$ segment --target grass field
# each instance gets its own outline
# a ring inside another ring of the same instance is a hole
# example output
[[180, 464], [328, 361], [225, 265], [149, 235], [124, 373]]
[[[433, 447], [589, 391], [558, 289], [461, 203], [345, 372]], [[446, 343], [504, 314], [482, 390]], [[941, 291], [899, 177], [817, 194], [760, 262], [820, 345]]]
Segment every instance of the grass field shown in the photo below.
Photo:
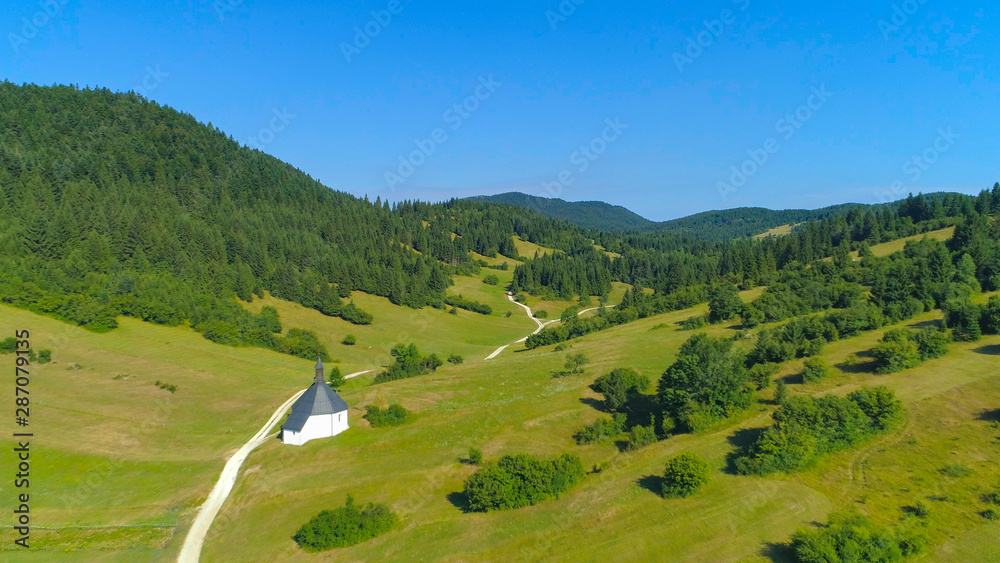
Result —
[[[708, 310], [705, 305], [637, 321], [570, 341], [566, 352], [514, 347], [489, 362], [482, 359], [492, 350], [534, 330], [534, 323], [503, 297], [504, 272], [484, 269], [479, 276], [459, 277], [449, 292], [490, 303], [494, 315], [394, 307], [383, 299], [356, 293], [353, 300], [376, 316], [374, 324], [362, 328], [274, 298], [256, 301], [248, 307], [276, 306], [285, 327], [314, 328], [346, 373], [385, 364], [392, 344], [414, 341], [426, 352], [464, 354], [467, 362], [425, 376], [373, 386], [369, 376], [350, 380], [341, 393], [350, 406], [351, 431], [296, 448], [272, 442], [252, 453], [207, 539], [203, 561], [339, 560], [512, 561], [559, 560], [784, 561], [783, 544], [795, 530], [824, 520], [831, 511], [852, 509], [888, 525], [905, 517], [904, 508], [920, 500], [931, 507], [926, 526], [931, 548], [920, 561], [1000, 561], [1000, 523], [984, 520], [979, 496], [1000, 484], [1000, 336], [953, 346], [947, 356], [887, 377], [838, 366], [829, 377], [808, 385], [797, 384], [802, 361], [787, 363], [775, 377], [787, 378], [791, 394], [847, 393], [861, 385], [889, 385], [907, 405], [907, 424], [856, 449], [832, 455], [804, 472], [760, 478], [728, 474], [726, 458], [749, 431], [770, 425], [770, 390], [755, 408], [706, 432], [674, 437], [635, 452], [623, 453], [613, 444], [576, 446], [572, 434], [601, 415], [599, 397], [587, 387], [594, 378], [617, 367], [632, 367], [656, 380], [692, 332], [678, 330], [677, 322]], [[20, 310], [0, 305], [0, 333], [30, 328], [35, 349], [52, 348], [54, 363], [32, 369], [33, 503], [33, 551], [17, 561], [170, 561], [176, 558], [183, 535], [226, 460], [288, 396], [310, 383], [312, 362], [260, 349], [217, 346], [188, 328], [159, 327], [124, 318], [112, 333], [96, 334]], [[588, 467], [607, 461], [608, 467], [562, 497], [522, 510], [485, 514], [463, 513], [459, 490], [473, 468], [460, 462], [472, 445], [481, 448], [488, 459], [516, 451], [547, 455], [576, 452]], [[397, 529], [372, 541], [318, 556], [301, 552], [290, 536], [317, 511], [341, 505], [349, 493], [360, 502], [386, 502], [402, 519]], [[668, 456], [683, 451], [697, 452], [714, 466], [711, 484], [693, 498], [666, 501], [652, 492]], [[416, 414], [411, 422], [396, 428], [371, 429], [361, 417], [365, 405], [398, 401]], [[879, 331], [828, 344], [822, 356], [835, 367], [849, 354], [864, 355], [883, 334]], [[584, 352], [592, 361], [583, 375], [556, 377], [568, 353]], [[0, 560], [13, 559], [11, 529], [0, 531]], [[6, 480], [0, 487], [0, 509], [10, 512], [13, 491]], [[966, 477], [950, 477], [940, 470], [950, 463], [969, 469]], [[705, 332], [733, 336], [735, 327], [712, 325]], [[914, 325], [940, 318], [933, 311], [902, 324]], [[498, 287], [481, 283], [488, 272], [502, 277]], [[356, 347], [339, 344], [348, 331], [359, 338]], [[156, 380], [178, 385], [176, 394], [154, 386]], [[759, 288], [740, 294], [747, 301], [760, 292]]]
[[[872, 255], [879, 257], [887, 256], [904, 248], [907, 242], [922, 240], [925, 236], [935, 240], [945, 241], [951, 238], [954, 233], [955, 227], [949, 227], [947, 228], [929, 232], [871, 246]], [[858, 256], [857, 252], [852, 252], [851, 256], [857, 258]]]
[[755, 239], [762, 239], [771, 236], [784, 236], [790, 234], [796, 226], [800, 225], [801, 223], [795, 224], [787, 224], [778, 226], [761, 233], [751, 236]]
[[[734, 422], [705, 433], [675, 437], [635, 453], [619, 453], [615, 445], [575, 446], [570, 435], [600, 414], [587, 386], [596, 376], [618, 366], [629, 366], [655, 377], [669, 364], [678, 346], [692, 333], [676, 330], [674, 323], [696, 312], [687, 309], [582, 337], [570, 349], [586, 353], [594, 362], [583, 377], [553, 377], [565, 356], [548, 348], [502, 355], [487, 366], [470, 363], [452, 371], [371, 388], [364, 400], [398, 400], [418, 414], [414, 423], [389, 431], [360, 426], [340, 438], [294, 449], [271, 443], [247, 460], [254, 470], [238, 481], [234, 499], [224, 509], [230, 525], [212, 529], [205, 555], [215, 558], [262, 555], [268, 558], [306, 560], [289, 537], [314, 512], [340, 504], [345, 496], [388, 503], [404, 519], [398, 530], [368, 543], [336, 552], [346, 560], [403, 559], [417, 552], [420, 560], [648, 560], [662, 557], [666, 545], [673, 561], [750, 561], [780, 558], [780, 545], [798, 528], [820, 521], [832, 510], [855, 509], [887, 524], [902, 518], [904, 507], [922, 499], [931, 505], [928, 528], [933, 548], [924, 560], [949, 561], [952, 553], [974, 553], [983, 557], [1000, 557], [1000, 547], [992, 543], [1000, 527], [979, 517], [978, 495], [996, 485], [1000, 430], [989, 418], [1000, 402], [1000, 374], [995, 370], [1000, 338], [994, 337], [972, 344], [954, 345], [950, 356], [892, 376], [840, 372], [811, 386], [791, 385], [793, 393], [846, 392], [863, 384], [883, 384], [894, 388], [907, 405], [909, 421], [905, 428], [853, 450], [831, 456], [806, 472], [762, 478], [737, 477], [723, 471], [738, 431], [768, 425], [771, 407], [764, 403]], [[558, 500], [512, 512], [466, 515], [455, 495], [472, 469], [459, 463], [470, 445], [481, 447], [488, 458], [520, 450], [548, 456], [569, 450], [580, 454], [587, 466], [607, 460], [609, 468]], [[707, 457], [717, 470], [704, 493], [686, 500], [666, 501], [649, 491], [668, 456], [686, 449]], [[864, 352], [876, 342], [882, 331], [831, 344], [823, 355], [833, 364], [849, 353]], [[939, 472], [946, 463], [961, 463], [971, 470], [971, 476], [955, 480]], [[793, 376], [799, 366], [789, 365], [780, 376]], [[729, 334], [732, 330], [714, 325], [708, 332]], [[934, 312], [906, 324], [934, 319]]]

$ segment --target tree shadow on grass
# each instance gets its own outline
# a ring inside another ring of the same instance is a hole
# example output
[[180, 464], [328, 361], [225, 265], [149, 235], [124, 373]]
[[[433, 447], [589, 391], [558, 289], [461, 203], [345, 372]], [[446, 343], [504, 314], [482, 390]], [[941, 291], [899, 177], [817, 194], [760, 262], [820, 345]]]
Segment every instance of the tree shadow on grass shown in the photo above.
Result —
[[662, 496], [662, 491], [663, 477], [656, 475], [647, 475], [636, 480], [636, 484], [642, 488], [655, 494], [658, 496]]
[[995, 409], [991, 410], [984, 410], [977, 416], [977, 420], [980, 420], [990, 422], [1000, 422], [1000, 409]]
[[454, 506], [464, 513], [470, 513], [474, 512], [469, 505], [468, 496], [462, 492], [452, 492], [447, 495], [447, 500]]
[[739, 474], [736, 468], [736, 459], [746, 454], [752, 444], [756, 442], [767, 427], [760, 427], [758, 428], [747, 428], [738, 430], [728, 437], [727, 440], [734, 448], [726, 457], [726, 466], [724, 470], [727, 474], [735, 475]]
[[632, 393], [629, 397], [624, 410], [626, 415], [626, 424], [628, 428], [638, 425], [645, 426], [650, 424], [651, 419], [656, 419], [656, 423], [659, 423], [660, 406], [655, 395], [639, 394]]
[[589, 397], [583, 397], [578, 400], [582, 403], [602, 412], [609, 412], [607, 409], [603, 400], [601, 400]]
[[941, 327], [943, 321], [939, 320], [928, 320], [919, 322], [911, 323], [907, 325], [908, 328], [917, 329], [922, 329], [932, 327]]
[[785, 543], [767, 542], [760, 550], [760, 554], [775, 563], [794, 563], [796, 560], [791, 544]]
[[975, 352], [980, 354], [989, 355], [1000, 355], [1000, 344], [996, 345], [990, 345], [982, 346], [973, 350]]

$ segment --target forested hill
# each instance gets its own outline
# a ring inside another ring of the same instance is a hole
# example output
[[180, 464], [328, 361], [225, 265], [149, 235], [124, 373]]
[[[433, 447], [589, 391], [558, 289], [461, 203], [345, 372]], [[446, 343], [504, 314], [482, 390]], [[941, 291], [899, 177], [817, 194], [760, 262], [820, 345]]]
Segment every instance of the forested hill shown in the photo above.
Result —
[[785, 225], [794, 225], [812, 220], [818, 220], [837, 215], [845, 214], [852, 209], [868, 206], [848, 203], [815, 210], [796, 209], [792, 210], [773, 210], [756, 207], [746, 207], [704, 212], [681, 218], [658, 223], [652, 228], [659, 232], [679, 234], [689, 234], [703, 240], [724, 241], [761, 234], [773, 228]]
[[410, 201], [391, 206], [333, 191], [286, 163], [236, 143], [218, 129], [136, 95], [63, 86], [45, 87], [0, 83], [0, 287], [0, 300], [99, 330], [114, 328], [118, 314], [166, 324], [189, 323], [216, 341], [293, 348], [303, 343], [275, 343], [273, 318], [254, 318], [238, 306], [234, 296], [247, 300], [265, 291], [356, 323], [370, 322], [371, 316], [342, 301], [355, 289], [383, 296], [398, 304], [416, 307], [442, 302], [451, 275], [476, 266], [469, 253], [516, 255], [511, 235], [566, 250], [591, 244], [576, 228], [514, 207], [459, 201], [433, 205]]
[[725, 241], [757, 235], [779, 226], [799, 224], [811, 220], [819, 220], [835, 215], [845, 214], [852, 209], [868, 206], [861, 204], [842, 204], [815, 210], [796, 209], [790, 210], [773, 210], [756, 207], [746, 207], [708, 211], [677, 219], [660, 222], [651, 221], [623, 207], [595, 201], [572, 202], [535, 196], [517, 192], [510, 192], [488, 196], [479, 196], [469, 199], [509, 204], [536, 212], [548, 217], [565, 221], [586, 229], [610, 232], [656, 232], [668, 234], [689, 235], [704, 241]]
[[533, 196], [519, 192], [508, 192], [500, 194], [470, 198], [474, 200], [508, 204], [524, 208], [548, 217], [565, 221], [586, 229], [602, 231], [631, 231], [648, 229], [656, 224], [623, 207], [598, 201], [568, 202], [562, 199]]

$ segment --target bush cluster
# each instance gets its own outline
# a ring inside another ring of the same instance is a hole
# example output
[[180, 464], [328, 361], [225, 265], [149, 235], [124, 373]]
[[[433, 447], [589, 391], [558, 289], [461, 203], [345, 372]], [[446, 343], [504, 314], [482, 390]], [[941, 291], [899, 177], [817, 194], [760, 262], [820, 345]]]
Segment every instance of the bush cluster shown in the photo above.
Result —
[[922, 552], [927, 542], [922, 535], [915, 533], [907, 533], [876, 525], [864, 516], [856, 515], [832, 515], [825, 527], [815, 531], [799, 531], [792, 537], [792, 547], [795, 559], [799, 563], [851, 563], [861, 561], [888, 563], [898, 562]]
[[375, 376], [374, 383], [378, 383], [418, 376], [434, 371], [443, 364], [438, 354], [431, 354], [423, 357], [414, 343], [408, 345], [398, 344], [393, 347], [390, 353], [394, 359], [394, 363]]
[[949, 338], [945, 332], [935, 327], [929, 327], [916, 331], [905, 329], [896, 329], [887, 331], [877, 346], [872, 349], [872, 353], [877, 361], [876, 373], [881, 374], [892, 373], [911, 368], [926, 360], [941, 357], [947, 353]]
[[485, 315], [489, 315], [492, 314], [492, 308], [488, 305], [472, 300], [465, 299], [462, 295], [457, 296], [449, 296], [444, 299], [444, 303], [453, 307], [464, 309]]
[[406, 422], [410, 414], [404, 407], [397, 403], [393, 403], [387, 408], [383, 409], [374, 405], [368, 405], [364, 417], [369, 423], [373, 427], [397, 426]]
[[308, 551], [321, 551], [354, 545], [373, 538], [390, 530], [396, 522], [396, 517], [386, 505], [370, 503], [363, 508], [356, 505], [353, 498], [348, 496], [345, 506], [330, 510], [321, 511], [297, 531], [293, 538], [301, 547]]
[[622, 413], [616, 413], [613, 418], [605, 417], [598, 418], [593, 424], [586, 426], [574, 435], [575, 441], [579, 444], [588, 444], [601, 442], [618, 437], [625, 432], [626, 422], [626, 416]]
[[899, 424], [903, 417], [902, 404], [887, 387], [862, 388], [844, 398], [829, 394], [818, 398], [798, 396], [784, 400], [773, 414], [774, 424], [765, 430], [748, 451], [736, 458], [735, 465], [738, 473], [762, 475], [780, 471], [792, 471], [806, 467], [822, 455], [852, 447], [876, 434], [885, 432]]
[[511, 509], [532, 505], [550, 498], [556, 497], [581, 481], [586, 476], [581, 460], [577, 456], [566, 454], [553, 459], [543, 460], [526, 454], [504, 456], [495, 462], [489, 462], [482, 466], [465, 481], [464, 491], [471, 509], [477, 511], [484, 511]]

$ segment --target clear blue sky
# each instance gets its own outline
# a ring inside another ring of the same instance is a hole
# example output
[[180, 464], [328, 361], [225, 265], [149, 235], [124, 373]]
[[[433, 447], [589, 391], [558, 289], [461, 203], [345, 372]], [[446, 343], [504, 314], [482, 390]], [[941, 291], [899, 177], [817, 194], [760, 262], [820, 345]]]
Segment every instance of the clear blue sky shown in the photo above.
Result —
[[[1000, 179], [1000, 44], [994, 31], [1000, 12], [996, 4], [938, 0], [815, 2], [748, 0], [701, 2], [610, 2], [606, 0], [559, 1], [478, 3], [445, 1], [267, 2], [256, 0], [196, 0], [161, 3], [51, 0], [52, 18], [38, 17], [45, 0], [16, 0], [0, 19], [2, 76], [16, 83], [69, 83], [139, 91], [157, 101], [183, 111], [308, 172], [333, 188], [374, 198], [435, 200], [515, 190], [573, 200], [601, 200], [623, 205], [651, 219], [662, 220], [709, 209], [748, 205], [813, 208], [846, 201], [873, 202], [892, 194], [944, 190], [974, 192]], [[416, 150], [419, 139], [429, 154], [391, 188], [385, 172], [400, 173], [398, 161]], [[733, 166], [752, 172], [736, 190]], [[802, 119], [793, 126], [782, 117], [797, 110]], [[750, 150], [765, 164], [746, 164]], [[910, 160], [925, 153], [934, 163]], [[367, 26], [375, 37], [356, 35]], [[622, 123], [616, 132], [605, 120]]]

